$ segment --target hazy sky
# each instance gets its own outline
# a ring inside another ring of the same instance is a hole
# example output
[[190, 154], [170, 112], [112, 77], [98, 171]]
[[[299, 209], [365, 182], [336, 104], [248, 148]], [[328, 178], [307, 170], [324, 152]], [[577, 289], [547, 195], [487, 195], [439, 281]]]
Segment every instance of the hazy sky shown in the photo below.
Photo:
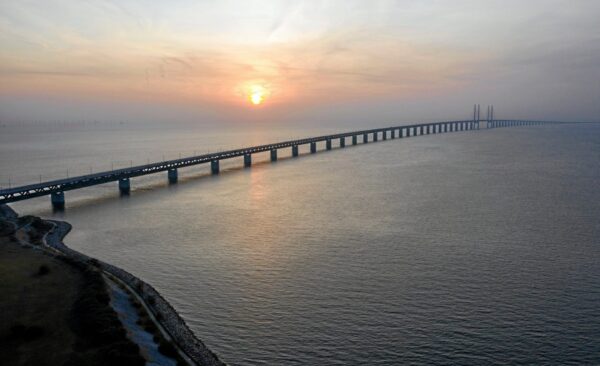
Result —
[[[169, 1], [93, 0], [0, 0], [0, 120], [27, 119], [84, 119], [142, 121], [269, 121], [276, 123], [310, 121], [345, 121], [381, 125], [413, 119], [468, 118], [473, 103], [495, 104], [498, 117], [600, 120], [600, 0], [571, 0], [323, 1], [209, 1], [173, 0]], [[263, 99], [259, 106], [250, 103], [250, 95], [258, 89]]]

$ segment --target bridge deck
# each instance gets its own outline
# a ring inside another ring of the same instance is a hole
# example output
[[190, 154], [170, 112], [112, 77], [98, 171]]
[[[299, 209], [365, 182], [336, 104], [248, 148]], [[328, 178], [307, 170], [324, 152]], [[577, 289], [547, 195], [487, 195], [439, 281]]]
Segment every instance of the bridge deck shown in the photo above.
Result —
[[[334, 139], [391, 131], [413, 129], [413, 136], [417, 133], [416, 129], [421, 127], [432, 126], [437, 129], [442, 125], [456, 125], [462, 123], [474, 123], [478, 124], [482, 121], [474, 121], [450, 121], [397, 126], [364, 130], [285, 141], [269, 144], [249, 147], [159, 162], [126, 168], [55, 180], [0, 190], [0, 204], [14, 202], [51, 194], [55, 192], [62, 192], [101, 184], [144, 175], [152, 174], [164, 171], [206, 163], [216, 160], [221, 160], [262, 152]], [[497, 124], [522, 123], [534, 124], [545, 123], [563, 123], [561, 122], [522, 121], [506, 121], [493, 121]], [[446, 132], [441, 130], [435, 133]], [[429, 135], [429, 130], [424, 133]]]

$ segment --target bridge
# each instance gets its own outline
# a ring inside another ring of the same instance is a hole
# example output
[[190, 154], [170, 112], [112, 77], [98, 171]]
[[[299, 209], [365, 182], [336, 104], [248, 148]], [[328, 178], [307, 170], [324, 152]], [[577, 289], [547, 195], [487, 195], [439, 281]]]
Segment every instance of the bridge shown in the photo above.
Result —
[[250, 167], [252, 163], [252, 154], [270, 151], [271, 162], [277, 160], [278, 149], [291, 148], [292, 157], [298, 157], [299, 145], [310, 144], [310, 153], [317, 153], [317, 143], [325, 141], [325, 150], [332, 150], [332, 141], [339, 140], [339, 148], [344, 148], [346, 144], [346, 139], [350, 139], [352, 145], [363, 144], [383, 140], [452, 132], [474, 130], [480, 130], [480, 122], [485, 122], [485, 129], [507, 127], [556, 124], [572, 122], [511, 120], [485, 120], [474, 119], [467, 121], [449, 121], [397, 126], [357, 131], [292, 140], [213, 153], [153, 163], [126, 168], [55, 180], [0, 190], [0, 204], [16, 202], [50, 194], [52, 206], [56, 209], [63, 209], [65, 204], [65, 192], [115, 181], [118, 185], [119, 191], [123, 194], [128, 194], [130, 190], [130, 178], [157, 173], [166, 171], [169, 183], [175, 184], [178, 179], [178, 169], [201, 164], [211, 164], [211, 174], [219, 174], [219, 161], [243, 156], [244, 167]]

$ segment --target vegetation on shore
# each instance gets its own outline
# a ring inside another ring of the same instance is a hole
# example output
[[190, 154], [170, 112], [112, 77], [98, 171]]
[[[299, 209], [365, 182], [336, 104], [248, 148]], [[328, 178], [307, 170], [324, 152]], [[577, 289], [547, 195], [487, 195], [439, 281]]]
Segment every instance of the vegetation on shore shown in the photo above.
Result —
[[[140, 354], [138, 346], [127, 338], [125, 330], [111, 306], [105, 283], [100, 272], [91, 266], [72, 260], [67, 257], [49, 255], [45, 252], [17, 245], [15, 226], [4, 221], [0, 226], [0, 297], [0, 361], [12, 365], [144, 365], [146, 361]], [[29, 242], [37, 246], [50, 226], [42, 220], [30, 217], [19, 218], [18, 226], [29, 225], [33, 230], [28, 230]]]

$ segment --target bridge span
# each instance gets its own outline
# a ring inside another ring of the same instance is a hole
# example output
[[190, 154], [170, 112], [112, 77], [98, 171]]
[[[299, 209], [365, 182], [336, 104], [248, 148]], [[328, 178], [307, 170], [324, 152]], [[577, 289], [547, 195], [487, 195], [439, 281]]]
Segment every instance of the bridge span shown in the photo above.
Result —
[[65, 196], [64, 192], [114, 181], [118, 182], [118, 187], [121, 193], [128, 194], [130, 190], [130, 178], [162, 172], [166, 171], [169, 183], [176, 183], [178, 178], [178, 169], [195, 165], [210, 163], [212, 174], [218, 174], [220, 160], [244, 156], [244, 167], [250, 167], [252, 163], [252, 154], [269, 151], [271, 161], [277, 161], [277, 150], [285, 148], [291, 148], [292, 157], [297, 157], [300, 145], [310, 144], [310, 153], [317, 153], [317, 143], [325, 141], [325, 150], [332, 150], [332, 140], [339, 140], [339, 147], [343, 149], [346, 145], [346, 138], [350, 139], [352, 145], [363, 144], [382, 140], [470, 130], [480, 130], [480, 123], [485, 123], [485, 128], [491, 128], [556, 124], [573, 122], [509, 120], [489, 120], [485, 121], [475, 120], [466, 120], [415, 124], [356, 131], [280, 142], [188, 157], [136, 166], [126, 168], [55, 180], [0, 190], [0, 204], [10, 203], [47, 195], [51, 195], [51, 202], [54, 208], [61, 209], [65, 206]]

